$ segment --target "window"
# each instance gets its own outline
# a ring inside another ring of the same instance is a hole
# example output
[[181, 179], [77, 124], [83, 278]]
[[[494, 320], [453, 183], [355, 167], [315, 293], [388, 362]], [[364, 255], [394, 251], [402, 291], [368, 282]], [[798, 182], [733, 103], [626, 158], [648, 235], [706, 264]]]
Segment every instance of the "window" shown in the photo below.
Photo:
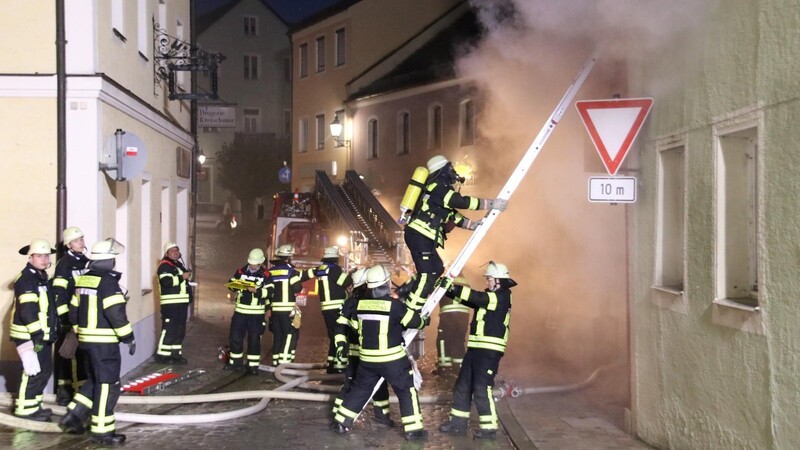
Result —
[[258, 26], [257, 17], [253, 16], [243, 16], [243, 26], [244, 36], [248, 37], [257, 36], [258, 34]]
[[429, 108], [428, 117], [428, 148], [433, 150], [442, 149], [442, 109], [441, 105], [433, 105]]
[[153, 287], [152, 278], [152, 264], [151, 260], [152, 240], [152, 235], [151, 231], [152, 225], [151, 219], [152, 209], [152, 193], [150, 180], [142, 177], [141, 184], [141, 204], [140, 225], [139, 229], [140, 233], [140, 269], [141, 289], [143, 293], [151, 291]]
[[321, 36], [316, 39], [316, 60], [317, 62], [316, 69], [317, 73], [325, 71], [325, 37]]
[[325, 148], [325, 127], [326, 129], [325, 114], [320, 114], [315, 117], [316, 127], [316, 149], [321, 150]]
[[158, 24], [159, 28], [163, 29], [168, 32], [167, 28], [166, 19], [166, 0], [159, 0], [158, 7]]
[[256, 133], [259, 131], [260, 113], [260, 108], [244, 108], [244, 133]]
[[308, 45], [306, 43], [299, 45], [299, 62], [300, 60], [299, 69], [299, 77], [303, 78], [308, 76]]
[[299, 145], [298, 152], [308, 152], [309, 129], [308, 119], [304, 118], [299, 121]]
[[754, 127], [717, 136], [716, 184], [716, 237], [717, 301], [750, 307], [758, 307], [758, 220], [759, 216], [758, 197], [758, 129]]
[[292, 81], [291, 74], [291, 61], [289, 57], [283, 59], [283, 78], [285, 82], [290, 82]]
[[460, 120], [459, 128], [460, 132], [459, 141], [461, 146], [465, 146], [474, 145], [475, 131], [474, 104], [472, 100], [466, 100], [462, 102], [461, 101], [459, 114]]
[[111, 0], [111, 23], [112, 31], [118, 38], [124, 42], [128, 41], [127, 40], [124, 35], [125, 32], [124, 27], [124, 7], [123, 0]]
[[659, 152], [658, 167], [658, 186], [656, 230], [657, 240], [655, 271], [656, 269], [655, 285], [675, 293], [681, 293], [684, 289], [684, 218], [685, 150], [683, 145], [665, 149]]
[[291, 130], [292, 114], [291, 110], [284, 110], [283, 115], [283, 137], [288, 139], [291, 135]]
[[397, 155], [407, 155], [410, 151], [410, 113], [407, 111], [403, 111], [398, 114], [397, 127]]
[[259, 57], [255, 55], [243, 55], [243, 78], [247, 80], [257, 80], [259, 72]]
[[147, 44], [153, 40], [150, 37], [150, 31], [152, 28], [151, 22], [147, 20], [147, 0], [137, 0], [137, 42], [139, 55], [146, 61], [148, 61], [148, 50], [151, 46]]
[[[182, 41], [185, 41], [184, 31], [184, 27], [180, 19], [176, 19], [176, 38]], [[177, 71], [177, 83], [179, 87], [184, 87], [186, 80], [186, 72], [182, 70]]]
[[367, 159], [378, 159], [378, 120], [375, 118], [371, 118], [367, 124]]
[[335, 31], [336, 47], [336, 66], [343, 66], [346, 61], [346, 37], [345, 30], [346, 29], [342, 28]]

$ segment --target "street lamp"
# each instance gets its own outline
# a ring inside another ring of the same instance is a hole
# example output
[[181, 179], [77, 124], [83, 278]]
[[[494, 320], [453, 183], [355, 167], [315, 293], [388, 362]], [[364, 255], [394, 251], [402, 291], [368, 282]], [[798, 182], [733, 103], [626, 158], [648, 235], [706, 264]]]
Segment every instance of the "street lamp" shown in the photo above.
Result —
[[351, 141], [343, 139], [342, 134], [344, 126], [339, 120], [338, 113], [334, 118], [334, 119], [329, 126], [331, 135], [336, 143], [336, 147], [349, 147]]
[[203, 151], [201, 150], [197, 158], [198, 163], [201, 165], [203, 165], [206, 159], [206, 157]]

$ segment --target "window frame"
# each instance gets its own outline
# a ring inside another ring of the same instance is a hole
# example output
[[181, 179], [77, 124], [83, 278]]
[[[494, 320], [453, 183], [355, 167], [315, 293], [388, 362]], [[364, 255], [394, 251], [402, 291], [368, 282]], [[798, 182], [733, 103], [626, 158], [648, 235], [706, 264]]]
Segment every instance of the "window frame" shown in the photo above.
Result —
[[405, 109], [397, 112], [397, 142], [396, 155], [410, 155], [411, 125], [411, 112]]
[[315, 73], [321, 73], [325, 72], [326, 66], [326, 48], [325, 35], [322, 35], [315, 38], [315, 48], [316, 56]]
[[365, 130], [366, 132], [366, 151], [367, 160], [375, 160], [379, 159], [379, 143], [380, 145], [379, 121], [376, 116], [372, 116], [367, 119]]
[[346, 27], [342, 27], [335, 30], [334, 34], [335, 38], [335, 67], [343, 67], [346, 63], [347, 50], [346, 47], [347, 40], [346, 37]]
[[298, 45], [298, 58], [299, 62], [298, 67], [298, 77], [302, 79], [308, 77], [308, 44], [309, 43], [305, 42]]
[[440, 150], [443, 146], [443, 107], [441, 103], [436, 102], [429, 105], [428, 110], [428, 150]]

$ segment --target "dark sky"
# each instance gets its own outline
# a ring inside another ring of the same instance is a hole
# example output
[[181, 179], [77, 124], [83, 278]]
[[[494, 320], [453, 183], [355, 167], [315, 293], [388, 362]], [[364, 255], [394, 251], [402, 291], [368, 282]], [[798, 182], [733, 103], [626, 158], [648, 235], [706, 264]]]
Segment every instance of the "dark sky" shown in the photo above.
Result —
[[[265, 0], [282, 19], [290, 24], [299, 22], [319, 11], [344, 0]], [[198, 16], [205, 14], [236, 0], [196, 0], [196, 12]]]

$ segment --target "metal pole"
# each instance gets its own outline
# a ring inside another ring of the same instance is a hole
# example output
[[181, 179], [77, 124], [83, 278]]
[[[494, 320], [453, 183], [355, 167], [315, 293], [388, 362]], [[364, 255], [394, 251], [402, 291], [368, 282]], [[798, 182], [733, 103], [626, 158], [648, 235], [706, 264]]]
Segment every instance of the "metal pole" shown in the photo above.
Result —
[[[66, 83], [65, 50], [66, 43], [65, 34], [65, 11], [64, 0], [56, 0], [56, 39], [57, 87], [57, 183], [56, 188], [57, 194], [56, 217], [56, 241], [61, 242], [61, 233], [66, 227], [67, 208], [66, 167]], [[60, 255], [63, 251], [63, 245], [57, 245]]]
[[[190, 91], [192, 95], [190, 102], [190, 127], [193, 145], [192, 151], [191, 176], [191, 192], [192, 196], [191, 213], [191, 254], [190, 261], [192, 273], [192, 280], [197, 282], [196, 260], [197, 238], [197, 225], [196, 220], [198, 196], [198, 164], [199, 148], [197, 138], [197, 102], [196, 98], [197, 90], [197, 82], [196, 71], [192, 70], [190, 73]], [[193, 58], [196, 51], [196, 11], [195, 7], [196, 0], [190, 0], [190, 46]], [[193, 317], [196, 312], [196, 299], [195, 297], [191, 307], [191, 316]]]

